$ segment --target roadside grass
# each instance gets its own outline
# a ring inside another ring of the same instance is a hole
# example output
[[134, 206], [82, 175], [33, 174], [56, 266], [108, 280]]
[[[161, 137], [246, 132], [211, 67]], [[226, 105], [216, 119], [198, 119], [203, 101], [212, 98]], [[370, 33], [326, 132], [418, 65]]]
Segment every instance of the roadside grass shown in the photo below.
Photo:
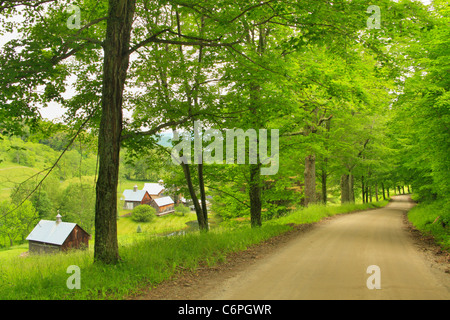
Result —
[[289, 214], [274, 221], [275, 223], [282, 224], [286, 224], [290, 223], [299, 224], [311, 223], [319, 221], [324, 218], [340, 214], [345, 213], [383, 207], [387, 205], [389, 201], [384, 199], [383, 201], [361, 204], [352, 203], [348, 203], [337, 206], [327, 206], [319, 204], [309, 206], [308, 208], [301, 208], [296, 210]]
[[426, 202], [420, 203], [411, 209], [408, 213], [408, 218], [415, 228], [422, 232], [423, 235], [432, 235], [437, 244], [441, 246], [445, 250], [450, 251], [450, 205], [444, 201], [436, 201], [432, 202]]
[[[121, 262], [115, 265], [106, 265], [99, 263], [93, 263], [93, 250], [72, 252], [38, 256], [0, 258], [0, 299], [40, 299], [122, 299], [142, 293], [146, 289], [157, 286], [160, 282], [171, 277], [180, 270], [193, 270], [202, 265], [212, 266], [226, 259], [230, 253], [244, 250], [250, 246], [271, 238], [292, 229], [288, 223], [302, 224], [314, 222], [331, 215], [383, 206], [388, 202], [384, 202], [361, 205], [348, 204], [341, 206], [324, 207], [319, 205], [297, 210], [284, 217], [264, 223], [261, 228], [250, 228], [249, 224], [232, 227], [219, 225], [207, 233], [193, 232], [178, 236], [164, 237], [154, 235], [150, 232], [137, 234], [121, 239], [119, 251]], [[78, 266], [81, 272], [80, 277], [81, 289], [68, 289], [66, 283], [71, 274], [67, 272], [67, 268], [72, 265]]]

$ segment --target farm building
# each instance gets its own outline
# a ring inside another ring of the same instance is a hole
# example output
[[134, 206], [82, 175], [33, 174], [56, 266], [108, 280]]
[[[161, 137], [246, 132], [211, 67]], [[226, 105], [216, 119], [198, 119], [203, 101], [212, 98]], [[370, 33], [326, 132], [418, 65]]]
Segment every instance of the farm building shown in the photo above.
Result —
[[161, 181], [160, 179], [158, 183], [145, 183], [143, 189], [147, 191], [153, 200], [154, 199], [159, 198], [164, 196], [163, 193], [165, 190], [162, 179]]
[[170, 213], [174, 211], [174, 202], [170, 196], [166, 196], [166, 197], [157, 198], [152, 200], [151, 204], [156, 210], [157, 211], [157, 215], [162, 215]]
[[52, 253], [72, 249], [88, 249], [89, 243], [90, 235], [75, 223], [63, 222], [59, 213], [56, 217], [56, 221], [42, 220], [41, 219], [26, 239], [29, 243], [29, 250], [30, 254]]
[[145, 190], [138, 190], [138, 188], [136, 184], [133, 189], [127, 189], [123, 192], [124, 198], [124, 209], [128, 209], [132, 210], [133, 209], [137, 206], [143, 204], [150, 204], [152, 200], [152, 198], [148, 192], [144, 189]]

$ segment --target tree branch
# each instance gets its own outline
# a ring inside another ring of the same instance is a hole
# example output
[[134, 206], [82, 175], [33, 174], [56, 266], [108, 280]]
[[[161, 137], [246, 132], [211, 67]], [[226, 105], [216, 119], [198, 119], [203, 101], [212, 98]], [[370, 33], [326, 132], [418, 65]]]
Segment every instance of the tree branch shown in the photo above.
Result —
[[[310, 131], [308, 130], [302, 130], [297, 132], [285, 133], [280, 136], [295, 136], [299, 135], [308, 136], [310, 133], [314, 133], [318, 130], [314, 128], [314, 129]], [[333, 115], [328, 116], [330, 117], [322, 118], [320, 119], [317, 124], [317, 127], [321, 125], [324, 121], [326, 121], [330, 120], [333, 116]]]
[[231, 23], [238, 19], [246, 13], [251, 10], [268, 4], [271, 2], [277, 1], [275, 0], [270, 0], [268, 1], [259, 3], [255, 5], [251, 6], [244, 10], [238, 15], [236, 17], [229, 21], [229, 23]]
[[233, 198], [240, 203], [248, 207], [249, 209], [250, 207], [251, 206], [237, 198], [231, 194], [220, 189], [213, 187], [209, 185], [206, 186], [206, 187], [211, 189], [216, 190], [229, 196]]
[[154, 42], [157, 36], [170, 30], [171, 29], [167, 28], [156, 33], [150, 37], [142, 41], [131, 48], [127, 53], [129, 55], [131, 54], [140, 48], [150, 43]]
[[10, 9], [14, 7], [22, 5], [30, 7], [34, 7], [34, 8], [42, 4], [50, 2], [55, 2], [58, 0], [43, 0], [39, 1], [33, 0], [8, 0], [4, 1], [0, 1], [0, 12], [1, 12], [6, 9]]
[[160, 130], [169, 127], [171, 127], [186, 123], [188, 121], [193, 117], [198, 115], [199, 114], [194, 114], [190, 116], [189, 116], [177, 121], [173, 120], [159, 125], [147, 131], [137, 132], [131, 132], [121, 136], [121, 142], [130, 138], [134, 136], [149, 136], [157, 134]]
[[178, 45], [192, 46], [196, 46], [219, 47], [230, 47], [234, 45], [238, 44], [242, 41], [236, 41], [229, 43], [210, 43], [211, 40], [207, 40], [203, 39], [202, 41], [180, 41], [176, 40], [160, 39], [156, 38], [156, 35], [155, 35], [143, 41], [128, 51], [127, 54], [131, 54], [132, 53], [141, 47], [149, 43], [158, 43]]

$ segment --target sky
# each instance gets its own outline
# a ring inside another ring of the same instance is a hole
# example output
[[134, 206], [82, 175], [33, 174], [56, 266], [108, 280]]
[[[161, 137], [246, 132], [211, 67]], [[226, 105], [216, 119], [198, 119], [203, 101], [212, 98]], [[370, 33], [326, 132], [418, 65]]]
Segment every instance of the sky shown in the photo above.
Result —
[[[63, 115], [65, 110], [57, 103], [50, 103], [48, 107], [39, 109], [42, 117], [47, 119], [56, 121], [60, 120], [62, 115]], [[19, 34], [16, 33], [10, 34], [0, 35], [0, 48], [7, 42], [12, 39], [18, 38]], [[73, 92], [69, 87], [67, 91], [63, 96], [67, 98], [70, 97]], [[431, 0], [419, 0], [423, 3], [427, 5], [431, 3]], [[129, 117], [131, 114], [124, 114], [124, 117]], [[19, 19], [22, 17], [18, 17], [15, 19]], [[1, 30], [1, 25], [0, 28]]]

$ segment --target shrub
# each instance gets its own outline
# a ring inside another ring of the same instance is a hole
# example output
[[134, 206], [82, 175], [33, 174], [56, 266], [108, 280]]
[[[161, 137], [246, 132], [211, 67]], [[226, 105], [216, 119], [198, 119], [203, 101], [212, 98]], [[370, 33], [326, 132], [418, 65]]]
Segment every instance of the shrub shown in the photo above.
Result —
[[149, 205], [143, 204], [145, 205], [140, 205], [133, 209], [131, 216], [131, 219], [136, 222], [149, 222], [153, 220], [156, 214], [156, 210], [152, 207]]
[[180, 216], [184, 216], [190, 212], [190, 211], [189, 207], [183, 206], [185, 205], [177, 205], [179, 206], [175, 206], [175, 214], [179, 215]]

